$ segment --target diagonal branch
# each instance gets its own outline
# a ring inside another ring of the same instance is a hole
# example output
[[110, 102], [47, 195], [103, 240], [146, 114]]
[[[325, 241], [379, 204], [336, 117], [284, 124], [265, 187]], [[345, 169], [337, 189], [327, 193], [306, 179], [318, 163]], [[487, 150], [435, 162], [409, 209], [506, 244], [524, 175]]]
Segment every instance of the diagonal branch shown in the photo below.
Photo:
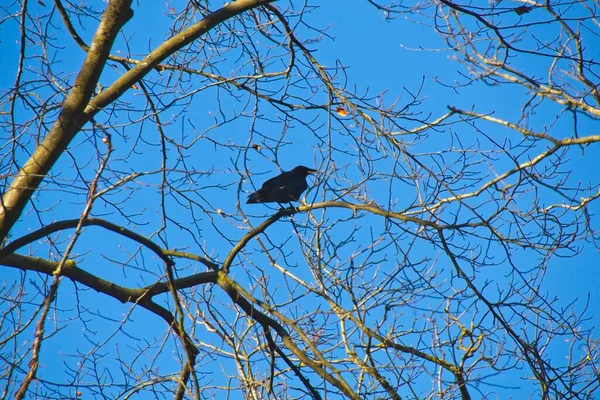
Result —
[[0, 243], [2, 243], [21, 214], [30, 198], [46, 175], [80, 129], [89, 119], [83, 114], [86, 107], [102, 72], [111, 48], [119, 31], [128, 20], [132, 17], [131, 0], [111, 0], [106, 9], [93, 39], [92, 44], [70, 93], [65, 100], [61, 111], [53, 126], [44, 139], [21, 169], [2, 198], [0, 204]]
[[102, 109], [125, 93], [133, 84], [141, 79], [172, 54], [191, 43], [222, 22], [253, 8], [270, 3], [275, 0], [241, 0], [229, 3], [177, 35], [170, 38], [149, 54], [138, 64], [119, 78], [113, 84], [89, 101], [104, 66], [110, 54], [110, 49], [119, 30], [132, 17], [131, 0], [111, 0], [103, 17], [81, 70], [57, 120], [51, 130], [11, 184], [0, 200], [0, 244], [4, 241], [13, 226], [23, 211], [27, 203], [39, 185], [79, 130]]

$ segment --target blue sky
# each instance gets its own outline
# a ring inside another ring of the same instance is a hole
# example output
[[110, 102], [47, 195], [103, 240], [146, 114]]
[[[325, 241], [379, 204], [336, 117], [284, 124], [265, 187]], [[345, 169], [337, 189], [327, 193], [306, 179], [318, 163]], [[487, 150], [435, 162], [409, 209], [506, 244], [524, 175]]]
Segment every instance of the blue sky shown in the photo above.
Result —
[[[165, 134], [191, 148], [168, 147], [167, 158], [170, 185], [163, 209], [160, 195], [161, 141], [140, 88], [133, 88], [123, 96], [130, 113], [117, 109], [99, 114], [98, 121], [111, 129], [115, 151], [104, 181], [105, 187], [136, 170], [155, 171], [135, 180], [94, 207], [93, 214], [152, 237], [156, 243], [222, 261], [237, 240], [275, 211], [274, 207], [244, 205], [246, 196], [272, 175], [301, 163], [321, 170], [307, 199], [318, 201], [330, 199], [364, 178], [360, 165], [369, 165], [374, 175], [366, 184], [370, 200], [395, 210], [414, 211], [418, 198], [415, 180], [408, 179], [416, 167], [409, 159], [391, 156], [392, 149], [374, 139], [369, 155], [382, 154], [377, 161], [362, 159], [357, 140], [370, 138], [348, 117], [336, 121], [320, 110], [300, 110], [295, 113], [305, 124], [244, 93], [213, 87], [188, 96], [205, 85], [202, 78], [183, 76], [189, 80], [178, 92], [164, 89], [179, 73], [154, 72], [145, 84], [164, 103], [179, 102], [161, 115]], [[408, 104], [421, 87], [421, 103], [411, 108], [420, 120], [438, 118], [452, 106], [509, 119], [517, 118], [528, 95], [519, 87], [474, 84], [455, 89], [438, 84], [466, 83], [465, 71], [422, 15], [409, 14], [388, 22], [380, 12], [363, 2], [348, 7], [329, 1], [305, 17], [312, 26], [328, 29], [326, 38], [297, 25], [298, 37], [320, 39], [307, 45], [322, 65], [333, 66], [338, 59], [346, 66], [347, 88], [375, 96], [384, 93], [384, 104]], [[314, 277], [307, 265], [316, 258], [305, 245], [315, 235], [315, 221], [321, 221], [332, 243], [348, 241], [336, 251], [325, 249], [332, 261], [322, 266], [324, 275], [341, 280], [350, 270], [350, 261], [364, 264], [356, 280], [384, 282], [387, 272], [409, 264], [394, 282], [400, 288], [394, 312], [403, 327], [426, 331], [424, 339], [432, 339], [431, 325], [444, 322], [443, 298], [423, 292], [428, 284], [437, 285], [443, 295], [459, 294], [466, 288], [443, 253], [420, 237], [418, 227], [410, 223], [389, 226], [383, 218], [364, 215], [354, 220], [351, 211], [331, 209], [280, 220], [261, 237], [274, 262], [311, 283]], [[69, 382], [63, 368], [75, 370], [84, 358], [100, 357], [105, 380], [131, 385], [126, 379], [141, 370], [157, 368], [162, 374], [179, 371], [174, 337], [165, 338], [165, 323], [143, 310], [135, 309], [64, 281], [57, 302], [56, 325], [49, 325], [47, 332], [61, 331], [45, 342], [40, 373], [47, 380]], [[83, 269], [119, 284], [137, 287], [150, 284], [163, 275], [162, 263], [148, 251], [98, 228], [89, 227], [75, 248]], [[71, 144], [72, 157], [63, 156], [52, 170], [55, 178], [33, 201], [39, 209], [52, 208], [41, 216], [43, 223], [80, 216], [87, 192], [75, 170], [75, 164], [89, 181], [97, 168], [102, 131], [87, 130]], [[598, 314], [598, 253], [593, 241], [578, 240], [579, 255], [572, 258], [553, 257], [548, 263], [542, 288], [555, 301], [555, 309], [582, 311], [589, 295], [588, 317]], [[478, 145], [485, 150], [493, 149], [495, 143], [519, 143], [518, 133], [481, 121], [475, 126], [460, 123], [422, 137], [399, 137], [412, 153], [440, 152], [444, 157], [422, 156], [436, 172], [463, 158], [450, 150]], [[244, 254], [237, 258], [231, 274], [258, 297], [282, 303], [294, 292], [302, 293], [302, 288], [279, 273], [258, 243], [252, 240]], [[125, 26], [128, 48], [121, 37], [113, 53], [138, 59], [169, 36], [168, 19], [161, 10], [135, 5], [135, 18]], [[494, 243], [489, 250], [489, 265], [472, 272], [467, 261], [461, 264], [493, 302], [506, 292], [513, 267], [502, 261], [502, 247]], [[568, 150], [568, 187], [598, 185], [595, 163], [600, 155], [595, 145]], [[499, 398], [524, 398], [534, 391], [518, 370], [497, 375], [472, 388], [475, 397], [497, 391]], [[190, 300], [190, 315], [207, 311], [200, 300], [202, 291], [230, 325], [240, 328], [244, 323], [230, 308], [230, 300], [218, 290], [202, 287], [184, 292]], [[71, 83], [84, 54], [62, 30], [56, 30], [56, 71], [65, 70], [64, 79]], [[543, 104], [526, 121], [532, 129], [548, 128], [558, 138], [572, 135], [572, 121], [566, 113], [555, 123], [551, 122], [560, 108]], [[0, 76], [0, 87], [10, 87], [14, 79], [16, 24], [14, 20], [1, 25], [0, 62], [10, 72]], [[495, 321], [469, 296], [451, 306], [464, 322], [482, 321], [492, 330]], [[201, 353], [198, 369], [214, 384], [223, 384], [223, 376], [237, 373], [232, 362], [212, 362]], [[498, 156], [470, 166], [469, 171], [480, 181], [515, 164], [509, 157]], [[226, 76], [252, 72], [253, 65], [240, 62], [240, 47], [222, 54], [219, 72]], [[553, 191], [542, 188], [521, 195], [515, 206], [526, 210], [538, 197], [542, 206], [565, 201]], [[524, 278], [517, 285], [526, 284], [530, 266], [539, 266], [542, 257], [531, 250], [512, 249]], [[513, 63], [540, 76], [547, 74], [548, 60], [520, 56]], [[324, 305], [309, 294], [303, 302], [291, 302], [286, 314], [304, 321], [302, 305], [309, 309]], [[36, 214], [29, 211], [12, 231], [15, 237], [41, 226]], [[224, 343], [205, 326], [188, 323], [198, 339], [218, 347]], [[564, 360], [570, 343], [556, 338], [548, 347], [552, 359]], [[115, 63], [109, 63], [100, 81], [106, 87], [125, 71]], [[199, 264], [179, 259], [177, 269], [180, 278], [205, 269]], [[579, 135], [598, 134], [598, 122], [580, 117]], [[207, 43], [190, 67], [201, 68], [204, 55], [221, 52], [216, 44]], [[472, 230], [467, 238], [484, 252], [488, 233]], [[31, 252], [41, 257], [57, 257], [56, 251], [41, 243], [32, 247]], [[471, 215], [456, 204], [444, 209], [444, 219]], [[33, 299], [44, 278], [27, 274], [29, 294]], [[496, 205], [485, 198], [466, 203], [490, 214]], [[540, 143], [519, 155], [520, 162], [539, 153], [548, 143]], [[87, 42], [96, 26], [88, 20], [88, 25], [76, 27]], [[365, 318], [375, 324], [383, 320], [383, 304]], [[415, 378], [424, 394], [431, 386], [430, 375]], [[402, 339], [406, 345], [426, 346], [408, 332]], [[31, 15], [48, 13], [51, 6], [31, 5]], [[14, 270], [2, 271], [8, 284], [21, 276]], [[458, 233], [449, 240], [453, 246], [462, 246], [467, 240]], [[599, 47], [591, 40], [588, 47], [591, 59], [599, 56]], [[407, 117], [399, 122], [409, 129], [422, 124]], [[581, 326], [599, 333], [593, 317]], [[264, 49], [269, 43], [256, 34], [254, 45]], [[382, 239], [380, 253], [368, 251], [378, 238]], [[261, 292], [258, 283], [267, 281], [272, 292]], [[358, 287], [354, 296], [368, 298], [370, 293]], [[350, 293], [340, 294], [342, 304], [351, 304]], [[264, 60], [268, 68], [281, 69], [277, 61]], [[156, 234], [164, 220], [170, 219], [168, 230]], [[456, 325], [442, 332], [451, 337], [458, 329]], [[290, 89], [290, 95], [307, 96], [302, 90]], [[323, 91], [316, 94], [315, 103], [326, 99]], [[23, 340], [33, 338], [31, 327], [22, 336]], [[133, 126], [124, 126], [142, 117], [148, 119]], [[140, 358], [134, 358], [145, 345], [149, 347]], [[32, 138], [25, 149], [31, 152], [35, 143]], [[22, 109], [23, 118], [31, 117], [31, 111]], [[509, 234], [508, 222], [498, 228]], [[258, 360], [255, 365], [264, 367], [268, 360]], [[260, 144], [261, 151], [252, 150], [251, 144]], [[262, 88], [278, 88], [277, 81]], [[522, 228], [538, 232], [530, 223]], [[237, 209], [238, 200], [248, 220]], [[91, 342], [103, 344], [96, 352]], [[403, 178], [387, 179], [393, 172]], [[499, 390], [493, 384], [511, 386]], [[537, 20], [535, 11], [526, 17]], [[215, 31], [210, 40], [220, 40]], [[339, 335], [332, 326], [329, 335]], [[503, 18], [516, 18], [508, 12]], [[47, 95], [50, 89], [37, 89]], [[330, 354], [338, 357], [339, 348]]]

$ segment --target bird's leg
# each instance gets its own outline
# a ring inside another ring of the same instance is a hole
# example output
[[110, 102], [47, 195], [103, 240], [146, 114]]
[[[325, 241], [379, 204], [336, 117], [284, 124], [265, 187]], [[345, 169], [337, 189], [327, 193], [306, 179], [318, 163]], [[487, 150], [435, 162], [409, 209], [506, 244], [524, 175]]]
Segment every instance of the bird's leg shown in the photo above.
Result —
[[[299, 206], [294, 206], [290, 200], [289, 205], [289, 207], [295, 211], [296, 212], [298, 212]], [[290, 218], [292, 218], [293, 217], [293, 213], [291, 216], [290, 214]]]

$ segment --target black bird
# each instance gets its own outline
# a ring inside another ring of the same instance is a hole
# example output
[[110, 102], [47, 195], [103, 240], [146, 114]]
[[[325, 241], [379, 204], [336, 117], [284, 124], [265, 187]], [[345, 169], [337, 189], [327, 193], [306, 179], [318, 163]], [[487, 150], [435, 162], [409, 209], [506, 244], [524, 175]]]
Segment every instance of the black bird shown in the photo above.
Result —
[[303, 166], [298, 166], [290, 171], [284, 172], [277, 176], [266, 181], [259, 190], [253, 193], [248, 196], [247, 204], [258, 203], [271, 203], [269, 202], [284, 203], [299, 200], [300, 196], [307, 188], [306, 177], [310, 174], [315, 173], [319, 171]]

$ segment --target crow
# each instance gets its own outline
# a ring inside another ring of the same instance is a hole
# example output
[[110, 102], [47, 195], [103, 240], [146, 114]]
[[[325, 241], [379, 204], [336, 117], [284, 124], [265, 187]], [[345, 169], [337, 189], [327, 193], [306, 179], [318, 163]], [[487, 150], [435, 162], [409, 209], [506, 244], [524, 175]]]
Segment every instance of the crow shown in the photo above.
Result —
[[284, 172], [277, 176], [266, 181], [259, 190], [253, 193], [248, 196], [247, 204], [260, 203], [271, 203], [269, 202], [284, 203], [299, 200], [300, 196], [307, 188], [306, 177], [310, 174], [315, 173], [319, 171], [303, 166], [298, 166], [290, 171]]

